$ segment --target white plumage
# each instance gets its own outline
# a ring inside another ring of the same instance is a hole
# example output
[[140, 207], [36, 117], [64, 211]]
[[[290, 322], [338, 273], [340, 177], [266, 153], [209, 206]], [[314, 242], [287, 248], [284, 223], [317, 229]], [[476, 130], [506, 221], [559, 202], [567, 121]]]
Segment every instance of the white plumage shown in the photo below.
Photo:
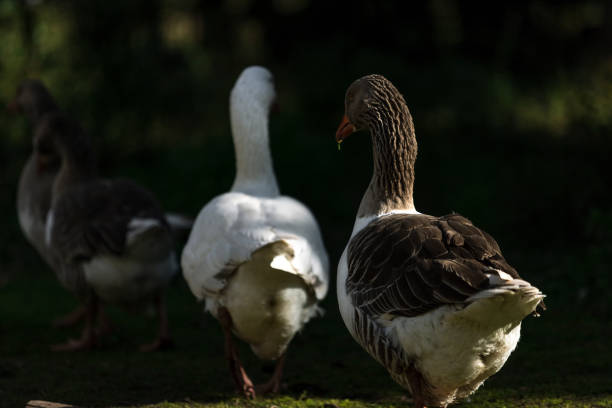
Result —
[[303, 204], [289, 197], [280, 196], [273, 169], [268, 143], [267, 121], [269, 108], [274, 99], [272, 76], [265, 68], [251, 67], [244, 70], [231, 93], [230, 106], [232, 130], [236, 155], [236, 177], [230, 192], [217, 196], [203, 208], [197, 218], [182, 256], [183, 275], [196, 298], [205, 301], [207, 310], [217, 317], [219, 308], [225, 308], [231, 316], [232, 330], [238, 337], [250, 344], [255, 354], [264, 359], [275, 359], [281, 356], [292, 338], [317, 311], [317, 301], [323, 299], [328, 289], [328, 259], [315, 218]]
[[[182, 256], [183, 273], [193, 294], [199, 299], [224, 303], [223, 292], [233, 271], [242, 264], [251, 260], [253, 253], [270, 244], [277, 243], [284, 243], [270, 259], [268, 266], [298, 276], [315, 292], [317, 299], [322, 299], [327, 292], [328, 282], [327, 272], [328, 262], [316, 221], [308, 209], [297, 201], [289, 197], [280, 196], [276, 198], [258, 197], [238, 192], [230, 192], [215, 198], [204, 207], [198, 216]], [[272, 254], [272, 246], [267, 250]]]

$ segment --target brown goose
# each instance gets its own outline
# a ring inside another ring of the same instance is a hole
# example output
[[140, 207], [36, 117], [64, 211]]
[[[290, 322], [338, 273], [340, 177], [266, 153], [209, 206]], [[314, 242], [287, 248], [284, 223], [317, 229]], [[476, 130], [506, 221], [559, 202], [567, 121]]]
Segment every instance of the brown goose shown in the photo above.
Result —
[[[52, 257], [50, 251], [45, 242], [45, 233], [46, 217], [51, 205], [51, 191], [53, 182], [59, 170], [60, 164], [59, 158], [52, 151], [46, 150], [44, 146], [40, 146], [38, 151], [34, 151], [28, 159], [22, 171], [19, 182], [17, 196], [17, 206], [19, 223], [26, 238], [35, 248], [40, 255], [52, 269], [59, 267]], [[61, 114], [55, 100], [43, 84], [37, 80], [25, 80], [19, 86], [14, 100], [7, 106], [8, 110], [16, 113], [20, 112], [26, 115], [31, 123], [35, 134], [56, 116]], [[84, 314], [84, 308], [79, 308], [71, 313], [54, 321], [55, 326], [68, 326], [77, 322]]]
[[37, 153], [50, 152], [59, 158], [59, 170], [53, 183], [51, 208], [47, 215], [45, 241], [60, 265], [56, 270], [60, 283], [83, 299], [87, 309], [86, 322], [82, 337], [54, 347], [55, 350], [74, 350], [92, 348], [96, 342], [96, 332], [94, 326], [100, 302], [114, 303], [131, 309], [154, 303], [160, 321], [159, 336], [153, 343], [143, 346], [142, 350], [153, 350], [170, 345], [163, 292], [166, 285], [178, 270], [170, 228], [158, 202], [150, 193], [132, 182], [123, 180], [110, 181], [97, 178], [90, 141], [78, 124], [65, 116], [57, 115], [37, 131], [34, 144]]
[[390, 81], [379, 75], [368, 75], [357, 80], [346, 90], [345, 115], [335, 137], [339, 144], [354, 131], [369, 130], [372, 139], [374, 164], [373, 177], [361, 201], [352, 235], [339, 263], [337, 288], [340, 311], [345, 324], [356, 341], [381, 364], [387, 369], [395, 381], [410, 390], [416, 407], [443, 407], [474, 392], [487, 379], [502, 367], [519, 340], [521, 320], [541, 307], [543, 295], [539, 290], [520, 278], [517, 272], [505, 260], [497, 243], [490, 235], [476, 227], [467, 219], [457, 214], [436, 217], [418, 213], [413, 203], [414, 163], [418, 152], [412, 119], [403, 97]]

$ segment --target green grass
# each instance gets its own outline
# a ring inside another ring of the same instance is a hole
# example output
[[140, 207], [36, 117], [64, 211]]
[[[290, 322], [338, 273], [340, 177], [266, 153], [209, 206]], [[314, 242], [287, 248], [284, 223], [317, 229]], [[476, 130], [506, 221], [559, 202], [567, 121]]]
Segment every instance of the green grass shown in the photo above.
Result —
[[[394, 383], [385, 372], [354, 343], [343, 326], [336, 308], [335, 296], [329, 296], [324, 305], [327, 311], [324, 317], [312, 321], [293, 342], [289, 350], [282, 396], [259, 399], [253, 402], [238, 398], [234, 392], [224, 359], [222, 334], [215, 320], [202, 313], [182, 280], [177, 280], [169, 289], [169, 313], [177, 348], [171, 351], [149, 354], [137, 352], [138, 345], [151, 339], [155, 332], [155, 321], [140, 315], [134, 315], [110, 308], [110, 315], [116, 327], [116, 332], [104, 340], [100, 349], [91, 352], [71, 353], [52, 353], [47, 346], [78, 334], [78, 329], [62, 330], [50, 328], [51, 318], [71, 310], [77, 302], [58, 286], [52, 275], [40, 265], [41, 273], [23, 273], [13, 278], [0, 292], [0, 407], [19, 407], [29, 400], [36, 399], [99, 407], [320, 407], [412, 407], [406, 392]], [[457, 406], [463, 407], [612, 407], [612, 353], [609, 348], [612, 328], [608, 315], [592, 315], [588, 306], [570, 308], [558, 299], [549, 299], [549, 311], [540, 318], [528, 318], [523, 326], [523, 340], [502, 371], [488, 381], [470, 400]], [[249, 372], [256, 382], [265, 381], [272, 367], [257, 360], [246, 346], [241, 344], [241, 355]]]

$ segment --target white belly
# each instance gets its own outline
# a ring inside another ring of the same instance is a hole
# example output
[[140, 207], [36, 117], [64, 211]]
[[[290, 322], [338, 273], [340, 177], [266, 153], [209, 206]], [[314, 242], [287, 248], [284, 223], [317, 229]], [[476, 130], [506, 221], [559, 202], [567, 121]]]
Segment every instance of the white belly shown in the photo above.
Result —
[[166, 259], [146, 263], [140, 259], [136, 260], [126, 257], [120, 257], [109, 255], [97, 256], [83, 265], [85, 279], [88, 285], [92, 287], [97, 296], [105, 302], [128, 305], [141, 302], [154, 295], [167, 284], [177, 271], [177, 262], [173, 251]]
[[316, 303], [310, 294], [303, 280], [296, 275], [264, 266], [252, 261], [241, 265], [231, 279], [221, 297], [218, 298], [216, 306], [226, 306], [232, 318], [235, 334], [240, 338], [251, 345], [252, 350], [261, 359], [276, 359], [283, 353], [293, 337], [316, 312]]
[[458, 398], [465, 398], [473, 392], [489, 377], [499, 371], [517, 345], [520, 335], [520, 323], [513, 323], [494, 329], [468, 319], [455, 306], [444, 306], [420, 316], [411, 318], [401, 317], [386, 322], [379, 318], [388, 336], [404, 350], [407, 358], [414, 359], [415, 367], [433, 387], [432, 394], [438, 397], [439, 405], [450, 403]]

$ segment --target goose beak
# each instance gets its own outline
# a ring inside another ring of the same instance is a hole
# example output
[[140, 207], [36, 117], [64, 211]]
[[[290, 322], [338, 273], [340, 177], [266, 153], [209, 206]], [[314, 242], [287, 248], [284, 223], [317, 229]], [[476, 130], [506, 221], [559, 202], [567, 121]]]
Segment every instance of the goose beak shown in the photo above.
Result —
[[351, 123], [346, 115], [344, 115], [336, 133], [336, 139], [337, 143], [340, 143], [356, 130], [355, 126]]

